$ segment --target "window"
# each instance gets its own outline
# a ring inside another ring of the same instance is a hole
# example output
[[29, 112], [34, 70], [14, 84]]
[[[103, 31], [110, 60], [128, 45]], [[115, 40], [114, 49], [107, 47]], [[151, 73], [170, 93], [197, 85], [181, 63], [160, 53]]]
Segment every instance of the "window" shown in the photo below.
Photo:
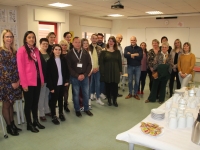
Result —
[[47, 22], [39, 22], [39, 31], [38, 29], [39, 34], [37, 35], [39, 35], [38, 40], [42, 38], [45, 38], [48, 34], [49, 32], [53, 32], [57, 35], [56, 38], [55, 43], [58, 43], [58, 39], [57, 36], [58, 38], [57, 29], [57, 23]]

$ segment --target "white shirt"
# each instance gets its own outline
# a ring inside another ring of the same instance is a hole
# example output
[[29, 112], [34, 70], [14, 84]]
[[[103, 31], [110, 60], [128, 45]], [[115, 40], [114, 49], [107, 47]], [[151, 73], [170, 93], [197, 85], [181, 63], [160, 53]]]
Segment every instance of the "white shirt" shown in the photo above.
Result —
[[56, 63], [58, 71], [58, 80], [57, 85], [63, 85], [63, 80], [61, 66], [61, 62], [60, 58], [55, 58]]

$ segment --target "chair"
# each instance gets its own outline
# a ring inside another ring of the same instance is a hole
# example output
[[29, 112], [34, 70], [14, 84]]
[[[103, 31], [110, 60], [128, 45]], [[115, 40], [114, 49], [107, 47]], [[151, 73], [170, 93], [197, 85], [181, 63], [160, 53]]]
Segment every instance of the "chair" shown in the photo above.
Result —
[[128, 74], [126, 73], [122, 75], [122, 85], [121, 83], [122, 87], [122, 91], [125, 91], [124, 87], [125, 89], [125, 82], [127, 77], [128, 79]]
[[123, 74], [121, 76], [121, 81], [122, 91], [125, 91], [126, 80], [128, 77], [127, 69], [127, 65], [125, 64], [124, 63], [122, 67], [123, 69]]
[[24, 118], [24, 111], [23, 110], [22, 99], [18, 100], [15, 101], [16, 107], [17, 118], [18, 124], [25, 123]]
[[2, 130], [3, 130], [4, 138], [8, 138], [8, 136], [6, 132], [4, 127], [3, 118], [1, 114], [0, 115], [0, 119]]

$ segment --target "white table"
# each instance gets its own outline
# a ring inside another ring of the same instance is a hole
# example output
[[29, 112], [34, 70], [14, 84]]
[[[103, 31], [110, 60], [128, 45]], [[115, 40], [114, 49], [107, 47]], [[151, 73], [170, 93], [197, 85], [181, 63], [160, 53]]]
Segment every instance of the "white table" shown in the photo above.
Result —
[[[141, 123], [139, 123], [129, 130], [124, 132], [117, 135], [116, 139], [119, 140], [124, 141], [129, 143], [129, 150], [133, 150], [134, 148], [134, 144], [140, 145], [154, 149], [159, 150], [200, 150], [200, 146], [195, 144], [191, 142], [191, 138], [192, 128], [178, 129], [172, 129], [168, 128], [167, 122], [168, 120], [168, 112], [167, 114], [166, 112], [165, 119], [161, 121], [153, 120], [149, 114], [142, 122], [147, 122], [156, 123], [161, 126], [164, 127], [164, 133], [156, 137], [144, 134], [140, 129], [140, 127]], [[196, 121], [197, 114], [197, 111], [195, 110], [190, 111], [194, 113], [193, 114]], [[158, 108], [161, 109], [165, 109], [165, 103]]]

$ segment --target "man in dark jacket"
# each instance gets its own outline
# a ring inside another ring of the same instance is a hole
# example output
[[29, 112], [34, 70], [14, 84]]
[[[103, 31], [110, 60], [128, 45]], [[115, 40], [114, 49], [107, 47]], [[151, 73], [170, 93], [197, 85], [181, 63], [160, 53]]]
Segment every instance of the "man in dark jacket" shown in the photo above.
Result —
[[[124, 57], [127, 58], [128, 72], [128, 77], [129, 93], [127, 97], [126, 95], [126, 99], [131, 98], [133, 96], [135, 98], [138, 100], [140, 100], [139, 96], [137, 94], [138, 90], [139, 82], [141, 71], [141, 61], [143, 56], [143, 52], [141, 48], [138, 46], [137, 45], [137, 41], [136, 37], [132, 36], [130, 39], [131, 45], [126, 47], [125, 48], [124, 53]], [[135, 78], [134, 90], [134, 94], [132, 95], [133, 87], [133, 74]]]
[[72, 86], [73, 94], [73, 101], [76, 114], [77, 117], [81, 117], [82, 116], [80, 110], [79, 99], [79, 95], [80, 87], [83, 95], [83, 99], [84, 111], [87, 115], [91, 116], [93, 115], [89, 110], [89, 106], [88, 102], [89, 98], [89, 82], [88, 75], [90, 72], [92, 68], [91, 59], [89, 53], [81, 48], [81, 41], [79, 37], [74, 37], [73, 42], [73, 44], [72, 42], [74, 48], [67, 53], [67, 62], [70, 73], [70, 78]]

